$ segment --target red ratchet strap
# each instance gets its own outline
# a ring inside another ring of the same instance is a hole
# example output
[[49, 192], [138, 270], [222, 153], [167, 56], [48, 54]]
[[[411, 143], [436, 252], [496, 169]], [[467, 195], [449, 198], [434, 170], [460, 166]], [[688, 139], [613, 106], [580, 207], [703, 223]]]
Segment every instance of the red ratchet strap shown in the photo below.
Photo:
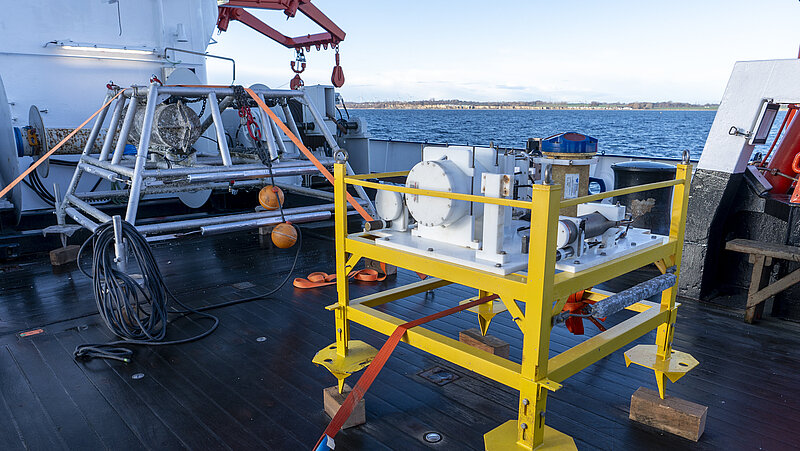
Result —
[[[587, 306], [596, 302], [588, 299], [584, 299], [585, 290], [570, 295], [562, 311], [578, 315], [582, 315], [587, 313], [586, 308]], [[572, 333], [576, 335], [584, 335], [583, 317], [579, 316], [570, 316], [565, 321], [566, 328]], [[596, 319], [590, 316], [588, 318], [601, 332], [607, 329]], [[606, 320], [603, 317], [601, 321]]]
[[312, 450], [317, 450], [327, 440], [331, 441], [351, 414], [353, 409], [364, 396], [367, 390], [375, 379], [402, 338], [409, 329], [429, 322], [499, 298], [497, 294], [488, 296], [415, 320], [399, 325], [387, 340], [359, 379], [357, 383], [335, 415]]
[[[310, 160], [332, 185], [334, 184], [334, 177], [307, 148], [298, 137], [293, 134], [289, 129], [254, 91], [249, 88], [243, 88], [256, 102], [259, 106], [270, 118], [292, 141], [309, 160]], [[362, 217], [367, 221], [374, 221], [373, 217], [348, 193], [346, 193], [347, 200]]]
[[[336, 274], [328, 274], [324, 272], [314, 272], [309, 274], [307, 279], [301, 278], [295, 278], [293, 282], [294, 287], [303, 289], [314, 288], [336, 284]], [[371, 269], [361, 269], [349, 273], [348, 278], [360, 281], [369, 282], [378, 282], [386, 279], [386, 274], [381, 275], [378, 271]]]

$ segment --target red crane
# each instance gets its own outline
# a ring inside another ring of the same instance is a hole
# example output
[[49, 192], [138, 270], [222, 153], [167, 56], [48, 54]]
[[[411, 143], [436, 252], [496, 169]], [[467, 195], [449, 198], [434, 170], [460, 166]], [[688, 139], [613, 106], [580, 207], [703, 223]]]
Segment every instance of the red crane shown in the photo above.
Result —
[[[285, 47], [295, 49], [297, 53], [297, 59], [291, 62], [292, 69], [296, 74], [290, 83], [291, 89], [297, 89], [304, 84], [299, 75], [306, 67], [304, 51], [310, 51], [312, 47], [328, 49], [329, 44], [335, 51], [335, 64], [331, 78], [331, 83], [337, 87], [341, 87], [345, 80], [342, 68], [339, 63], [339, 43], [345, 39], [345, 32], [308, 0], [230, 0], [219, 6], [217, 27], [220, 32], [227, 31], [230, 20], [236, 20], [272, 39]], [[282, 10], [287, 17], [294, 17], [298, 11], [323, 28], [325, 32], [295, 37], [289, 37], [276, 30], [245, 10], [244, 8], [252, 8], [276, 10]]]

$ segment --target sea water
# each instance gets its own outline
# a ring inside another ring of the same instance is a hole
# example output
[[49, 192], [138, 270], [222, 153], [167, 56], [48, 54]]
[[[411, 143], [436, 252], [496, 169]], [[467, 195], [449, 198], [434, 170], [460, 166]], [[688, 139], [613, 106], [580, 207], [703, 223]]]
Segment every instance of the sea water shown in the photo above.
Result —
[[689, 150], [693, 159], [699, 158], [715, 115], [713, 110], [692, 111], [688, 110], [444, 110], [395, 110], [349, 109], [350, 116], [360, 116], [366, 120], [368, 130], [373, 138], [424, 142], [477, 145], [488, 145], [490, 141], [501, 147], [524, 148], [527, 139], [533, 137], [543, 138], [557, 133], [574, 131], [598, 138], [598, 152], [609, 154], [675, 158], [680, 158], [684, 150]]

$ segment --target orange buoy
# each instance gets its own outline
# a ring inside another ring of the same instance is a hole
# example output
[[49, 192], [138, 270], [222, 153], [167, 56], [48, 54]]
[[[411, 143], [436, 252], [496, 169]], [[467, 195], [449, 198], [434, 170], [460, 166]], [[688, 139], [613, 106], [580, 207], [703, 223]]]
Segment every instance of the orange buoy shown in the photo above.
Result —
[[293, 246], [297, 240], [297, 232], [295, 228], [292, 224], [285, 222], [286, 223], [281, 223], [274, 227], [271, 233], [272, 242], [279, 248], [285, 249]]
[[284, 192], [279, 188], [272, 185], [267, 185], [261, 189], [258, 196], [260, 205], [267, 210], [275, 210], [283, 206], [284, 200]]

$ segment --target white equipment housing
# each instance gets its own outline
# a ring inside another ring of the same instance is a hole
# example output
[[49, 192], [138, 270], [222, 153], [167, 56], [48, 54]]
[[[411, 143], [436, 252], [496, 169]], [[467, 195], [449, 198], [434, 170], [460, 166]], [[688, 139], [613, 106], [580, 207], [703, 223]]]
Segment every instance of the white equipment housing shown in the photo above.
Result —
[[[386, 222], [387, 228], [374, 232], [376, 244], [503, 275], [526, 270], [528, 259], [527, 242], [518, 232], [530, 226], [529, 220], [512, 219], [512, 208], [490, 204], [472, 204], [467, 201], [413, 194], [403, 196], [398, 193], [379, 190], [376, 199], [376, 207], [379, 217]], [[527, 167], [516, 169], [514, 154], [491, 147], [448, 146], [434, 147], [423, 148], [423, 160], [411, 169], [406, 180], [406, 187], [449, 193], [481, 194], [487, 197], [506, 198], [513, 196], [515, 180], [520, 185], [529, 183]], [[606, 203], [590, 203], [578, 205], [577, 217], [560, 217], [559, 225], [557, 271], [577, 272], [643, 248], [663, 243], [668, 237], [652, 234], [648, 230], [629, 227], [625, 207]], [[522, 197], [530, 191], [516, 188], [517, 197]], [[409, 214], [417, 223], [408, 225]]]

